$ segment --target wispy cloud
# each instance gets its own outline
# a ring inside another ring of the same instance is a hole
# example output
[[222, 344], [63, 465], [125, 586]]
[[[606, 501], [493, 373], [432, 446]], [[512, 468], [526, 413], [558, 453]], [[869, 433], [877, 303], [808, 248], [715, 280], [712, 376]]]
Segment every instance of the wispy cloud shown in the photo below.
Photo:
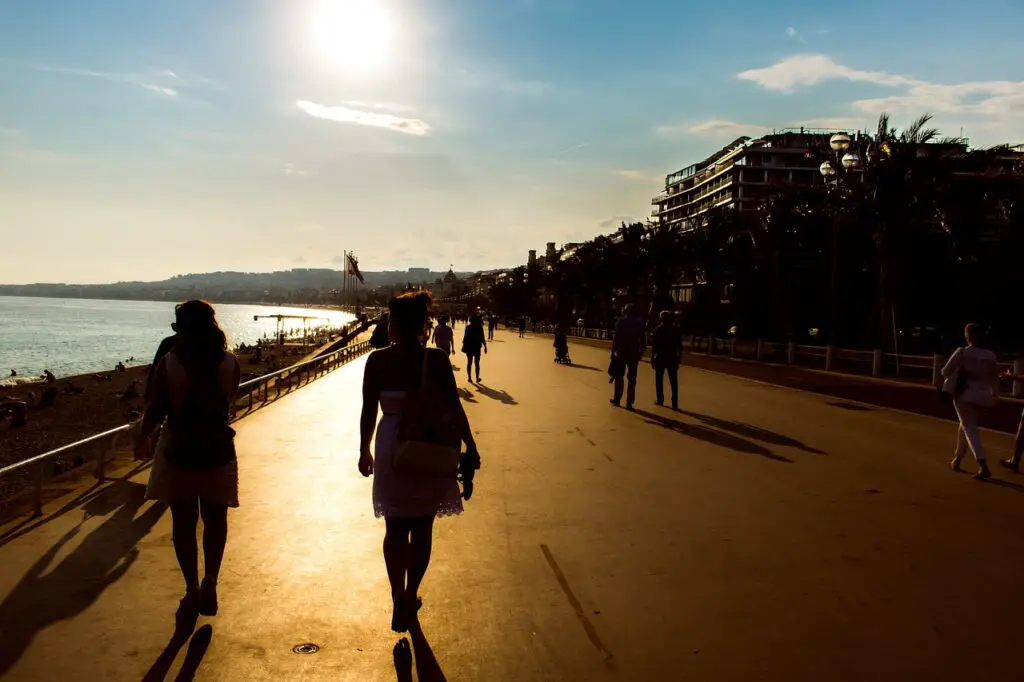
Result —
[[372, 127], [376, 127], [415, 136], [427, 136], [432, 129], [430, 125], [420, 119], [402, 117], [392, 114], [365, 110], [343, 105], [329, 106], [305, 100], [298, 100], [295, 105], [304, 112], [313, 117], [343, 123], [348, 123]]
[[785, 29], [785, 33], [787, 37], [791, 39], [796, 40], [801, 43], [807, 43], [804, 37], [794, 26], [790, 26]]
[[664, 176], [635, 169], [613, 169], [612, 173], [617, 176], [629, 180], [647, 182], [655, 182], [659, 183], [664, 180]]
[[399, 103], [389, 102], [370, 102], [354, 100], [352, 101], [345, 101], [344, 105], [360, 109], [365, 109], [381, 111], [387, 111], [397, 114], [406, 114], [413, 113], [417, 110], [413, 106]]
[[569, 146], [555, 153], [555, 156], [558, 157], [586, 148], [592, 145], [592, 142], [588, 141], [583, 142]]
[[710, 136], [756, 134], [764, 126], [740, 123], [722, 119], [714, 119], [696, 123], [690, 122], [658, 126], [655, 130], [661, 135], [672, 137], [688, 134]]
[[37, 71], [104, 80], [111, 82], [128, 84], [169, 97], [176, 97], [180, 94], [177, 89], [156, 82], [162, 79], [169, 79], [180, 80], [177, 75], [170, 71], [164, 71], [147, 76], [136, 74], [108, 72], [87, 69], [49, 66], [36, 64], [31, 67]]

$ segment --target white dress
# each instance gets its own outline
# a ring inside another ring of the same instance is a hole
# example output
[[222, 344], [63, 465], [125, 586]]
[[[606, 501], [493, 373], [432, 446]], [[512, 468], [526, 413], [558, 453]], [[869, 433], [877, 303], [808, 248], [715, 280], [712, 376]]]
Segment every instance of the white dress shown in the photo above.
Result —
[[403, 409], [406, 398], [406, 391], [382, 391], [379, 400], [383, 415], [377, 427], [375, 439], [373, 495], [374, 512], [377, 517], [402, 518], [455, 515], [463, 511], [460, 488], [456, 478], [408, 476], [397, 473], [393, 467], [393, 455], [396, 446], [399, 417]]

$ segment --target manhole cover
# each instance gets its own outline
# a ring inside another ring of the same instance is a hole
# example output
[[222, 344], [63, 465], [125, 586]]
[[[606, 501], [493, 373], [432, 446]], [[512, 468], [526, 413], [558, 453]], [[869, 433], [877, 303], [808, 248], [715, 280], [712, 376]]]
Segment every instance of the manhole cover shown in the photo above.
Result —
[[292, 650], [294, 653], [301, 654], [314, 654], [318, 652], [320, 648], [317, 644], [311, 643], [303, 643], [295, 646]]

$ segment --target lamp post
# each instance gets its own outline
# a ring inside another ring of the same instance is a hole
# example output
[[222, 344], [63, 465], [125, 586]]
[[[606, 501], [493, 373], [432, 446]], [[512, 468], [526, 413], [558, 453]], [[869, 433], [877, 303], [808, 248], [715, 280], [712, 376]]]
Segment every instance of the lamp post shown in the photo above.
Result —
[[[860, 155], [853, 149], [854, 141], [845, 131], [831, 136], [828, 150], [822, 149], [820, 155], [826, 158], [818, 168], [830, 193], [838, 196], [842, 188], [850, 188], [855, 175], [863, 166]], [[830, 280], [830, 301], [831, 315], [828, 342], [834, 345], [837, 341], [838, 312], [837, 291], [838, 261], [839, 215], [836, 210], [833, 215], [831, 246]], [[861, 151], [868, 152], [866, 147]]]

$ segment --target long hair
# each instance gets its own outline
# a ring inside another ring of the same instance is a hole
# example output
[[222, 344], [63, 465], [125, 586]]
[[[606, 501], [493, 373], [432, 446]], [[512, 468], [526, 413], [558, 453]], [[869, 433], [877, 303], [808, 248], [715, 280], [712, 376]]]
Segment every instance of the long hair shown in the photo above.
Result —
[[407, 341], [416, 339], [425, 333], [428, 312], [433, 300], [427, 291], [405, 293], [391, 299], [389, 303], [390, 318], [389, 323], [393, 338], [397, 340]]
[[202, 371], [213, 371], [224, 359], [227, 348], [226, 336], [217, 323], [214, 308], [207, 302], [200, 300], [191, 300], [175, 306], [175, 327], [178, 337], [175, 349], [186, 368]]

